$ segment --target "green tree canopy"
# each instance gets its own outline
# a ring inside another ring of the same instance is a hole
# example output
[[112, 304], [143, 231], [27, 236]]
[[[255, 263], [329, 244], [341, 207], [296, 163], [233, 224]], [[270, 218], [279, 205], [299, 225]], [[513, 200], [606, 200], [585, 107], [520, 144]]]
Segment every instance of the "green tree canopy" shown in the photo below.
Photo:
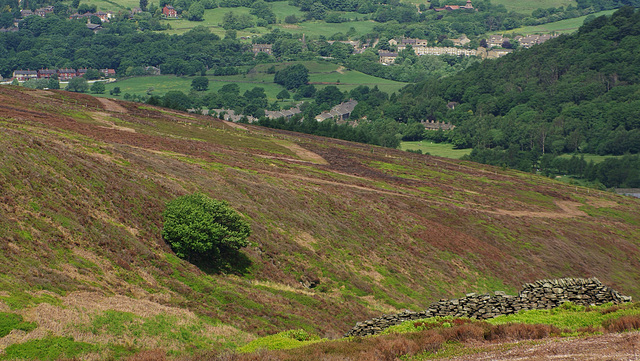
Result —
[[203, 19], [205, 8], [203, 4], [199, 2], [195, 2], [189, 7], [188, 14], [188, 20], [193, 21], [202, 21]]
[[294, 89], [304, 85], [308, 83], [309, 77], [309, 71], [304, 65], [300, 64], [296, 64], [287, 67], [277, 72], [274, 77], [274, 82], [283, 86], [287, 89]]
[[163, 96], [162, 101], [162, 105], [169, 108], [185, 111], [192, 106], [192, 101], [187, 95], [180, 91], [169, 91]]
[[216, 261], [227, 254], [232, 253], [249, 244], [247, 239], [251, 232], [248, 222], [226, 202], [212, 199], [203, 193], [196, 193], [179, 197], [167, 203], [164, 213], [164, 223], [162, 235], [179, 257], [188, 259], [189, 261], [208, 260]]
[[290, 96], [289, 92], [285, 89], [281, 90], [276, 96], [276, 98], [280, 100], [289, 99], [290, 97]]
[[66, 88], [66, 90], [74, 92], [79, 92], [83, 93], [86, 92], [89, 88], [89, 86], [86, 79], [82, 77], [77, 77], [70, 79]]
[[209, 83], [209, 79], [207, 77], [201, 76], [193, 79], [191, 84], [191, 88], [194, 90], [199, 91], [204, 91], [208, 90]]
[[105, 86], [103, 82], [94, 82], [91, 87], [91, 92], [96, 94], [100, 94], [104, 93], [105, 89]]

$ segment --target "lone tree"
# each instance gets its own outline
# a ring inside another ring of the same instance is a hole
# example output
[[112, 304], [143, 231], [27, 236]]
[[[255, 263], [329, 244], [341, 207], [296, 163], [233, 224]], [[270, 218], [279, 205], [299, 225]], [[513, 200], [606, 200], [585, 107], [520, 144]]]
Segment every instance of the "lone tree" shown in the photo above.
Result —
[[103, 94], [105, 90], [105, 86], [103, 82], [94, 82], [90, 89], [92, 93], [99, 94]]
[[274, 82], [283, 86], [288, 90], [295, 89], [300, 87], [308, 83], [309, 79], [309, 71], [304, 65], [300, 64], [296, 64], [287, 67], [281, 70], [276, 72], [274, 76]]
[[74, 92], [79, 92], [83, 93], [86, 92], [89, 88], [89, 86], [86, 79], [82, 77], [77, 77], [70, 79], [66, 88], [66, 90]]
[[167, 203], [164, 215], [164, 226], [162, 232], [163, 238], [170, 244], [176, 255], [191, 262], [211, 262], [214, 267], [225, 262], [224, 257], [228, 256], [233, 257], [237, 250], [249, 244], [247, 239], [251, 232], [248, 222], [226, 202], [212, 199], [201, 193], [196, 193], [189, 195], [181, 196]]
[[198, 91], [205, 91], [208, 89], [209, 83], [209, 79], [203, 76], [199, 77], [197, 77], [192, 80], [191, 86], [193, 90]]
[[285, 89], [281, 90], [276, 96], [277, 99], [281, 100], [281, 101], [285, 99], [289, 99], [290, 97], [290, 93]]

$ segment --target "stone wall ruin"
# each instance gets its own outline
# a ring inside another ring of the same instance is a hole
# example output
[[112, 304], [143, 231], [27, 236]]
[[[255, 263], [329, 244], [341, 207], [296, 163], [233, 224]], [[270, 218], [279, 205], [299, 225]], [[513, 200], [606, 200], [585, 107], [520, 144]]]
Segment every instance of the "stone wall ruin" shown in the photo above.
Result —
[[600, 305], [610, 302], [616, 304], [631, 301], [631, 297], [624, 296], [602, 284], [597, 278], [582, 279], [577, 277], [551, 280], [541, 280], [525, 284], [517, 296], [508, 295], [501, 291], [497, 291], [492, 295], [471, 293], [462, 298], [449, 300], [444, 299], [432, 304], [425, 310], [420, 312], [406, 311], [393, 315], [384, 315], [380, 317], [357, 323], [355, 327], [346, 333], [344, 337], [376, 335], [388, 327], [407, 321], [439, 316], [465, 317], [479, 319], [486, 319], [516, 313], [521, 310], [550, 309], [558, 306], [565, 302], [572, 302], [579, 305]]

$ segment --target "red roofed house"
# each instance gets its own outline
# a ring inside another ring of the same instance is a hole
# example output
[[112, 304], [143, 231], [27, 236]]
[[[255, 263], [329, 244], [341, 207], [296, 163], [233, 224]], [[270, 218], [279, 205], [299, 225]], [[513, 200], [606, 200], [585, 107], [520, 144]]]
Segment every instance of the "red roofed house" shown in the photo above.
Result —
[[38, 71], [38, 78], [43, 79], [48, 79], [55, 74], [57, 74], [57, 70], [49, 69], [41, 69], [39, 70]]
[[96, 16], [101, 19], [102, 22], [109, 22], [109, 20], [112, 16], [112, 14], [110, 13], [105, 12], [101, 11], [99, 11], [95, 13]]
[[162, 11], [165, 16], [167, 17], [171, 17], [176, 18], [177, 16], [177, 12], [173, 6], [169, 5], [165, 5], [165, 6]]
[[67, 81], [77, 76], [76, 70], [74, 69], [59, 69], [58, 72], [59, 80], [62, 81]]

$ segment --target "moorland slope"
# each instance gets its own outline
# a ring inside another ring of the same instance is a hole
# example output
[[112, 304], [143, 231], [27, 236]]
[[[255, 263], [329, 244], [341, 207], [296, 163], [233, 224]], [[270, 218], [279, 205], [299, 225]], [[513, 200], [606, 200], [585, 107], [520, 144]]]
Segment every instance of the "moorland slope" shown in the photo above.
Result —
[[[604, 284], [634, 297], [640, 296], [640, 248], [640, 210], [638, 200], [596, 190], [571, 186], [532, 174], [324, 138], [226, 122], [209, 117], [169, 111], [147, 105], [103, 99], [60, 91], [45, 91], [2, 86], [0, 96], [0, 312], [15, 313], [36, 324], [30, 332], [16, 330], [1, 339], [0, 347], [53, 336], [68, 336], [99, 348], [99, 355], [121, 355], [145, 348], [161, 348], [180, 352], [241, 344], [259, 335], [301, 327], [325, 337], [339, 337], [358, 321], [404, 309], [419, 310], [441, 297], [456, 297], [471, 291], [516, 290], [522, 283], [544, 278], [597, 276]], [[208, 264], [193, 265], [176, 257], [161, 237], [162, 215], [166, 201], [197, 191], [225, 200], [245, 216], [252, 226], [251, 246], [242, 249], [243, 257], [232, 260], [236, 272], [216, 275]]]

